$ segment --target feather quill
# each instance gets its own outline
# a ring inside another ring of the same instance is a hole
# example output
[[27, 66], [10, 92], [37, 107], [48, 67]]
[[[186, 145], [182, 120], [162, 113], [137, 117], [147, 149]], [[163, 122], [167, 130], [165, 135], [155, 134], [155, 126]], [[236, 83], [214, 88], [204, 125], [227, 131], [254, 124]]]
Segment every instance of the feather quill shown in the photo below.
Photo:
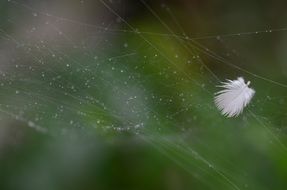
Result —
[[227, 117], [237, 117], [250, 102], [255, 93], [255, 89], [249, 88], [250, 82], [249, 80], [246, 84], [244, 80], [241, 76], [235, 80], [227, 80], [226, 82], [222, 82], [222, 85], [218, 86], [224, 89], [220, 91], [216, 93], [215, 92], [215, 97], [214, 99], [216, 107], [220, 110], [223, 115]]

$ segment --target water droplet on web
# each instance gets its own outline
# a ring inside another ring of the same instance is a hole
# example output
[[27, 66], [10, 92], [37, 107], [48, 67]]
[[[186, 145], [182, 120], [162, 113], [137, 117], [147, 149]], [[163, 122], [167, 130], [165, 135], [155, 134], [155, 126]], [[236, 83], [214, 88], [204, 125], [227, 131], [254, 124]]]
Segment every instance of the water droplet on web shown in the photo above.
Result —
[[35, 126], [34, 122], [30, 121], [28, 121], [28, 126], [31, 127], [35, 127]]

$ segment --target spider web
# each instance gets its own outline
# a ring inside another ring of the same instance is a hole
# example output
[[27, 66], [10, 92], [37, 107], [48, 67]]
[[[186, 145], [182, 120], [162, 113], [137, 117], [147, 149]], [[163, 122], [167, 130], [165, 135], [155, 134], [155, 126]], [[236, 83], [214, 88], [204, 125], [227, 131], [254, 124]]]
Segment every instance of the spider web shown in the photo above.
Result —
[[[263, 60], [275, 58], [262, 55], [256, 44], [268, 44], [280, 35], [285, 37], [287, 28], [275, 28], [246, 32], [209, 35], [189, 35], [175, 11], [166, 4], [159, 4], [156, 9], [145, 1], [141, 0], [133, 5], [143, 10], [146, 18], [139, 21], [128, 13], [138, 16], [125, 1], [78, 1], [68, 2], [44, 1], [32, 2], [10, 0], [2, 3], [8, 12], [1, 23], [1, 94], [0, 107], [2, 123], [6, 126], [26, 126], [45, 136], [61, 137], [69, 135], [71, 130], [81, 131], [86, 135], [101, 134], [110, 138], [128, 134], [149, 144], [192, 176], [199, 188], [217, 189], [221, 187], [227, 189], [260, 189], [266, 183], [255, 179], [257, 174], [251, 173], [254, 168], [250, 166], [256, 158], [256, 153], [261, 155], [262, 163], [258, 163], [260, 168], [270, 161], [265, 155], [271, 152], [282, 159], [286, 157], [286, 92], [287, 86], [285, 66], [280, 67]], [[225, 119], [214, 106], [213, 95], [219, 82], [227, 78], [231, 79], [242, 76], [250, 81], [257, 93], [251, 104], [239, 118]], [[284, 176], [273, 171], [267, 184], [276, 181], [279, 186], [287, 182], [275, 179]], [[236, 165], [238, 158], [246, 153], [245, 163]], [[245, 46], [254, 46], [254, 54], [247, 50]]]

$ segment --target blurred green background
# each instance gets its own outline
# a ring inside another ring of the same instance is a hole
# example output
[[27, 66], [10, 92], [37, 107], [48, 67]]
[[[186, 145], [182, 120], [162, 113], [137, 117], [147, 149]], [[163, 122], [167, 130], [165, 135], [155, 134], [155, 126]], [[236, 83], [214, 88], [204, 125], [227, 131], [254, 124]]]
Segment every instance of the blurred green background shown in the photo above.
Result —
[[[265, 190], [287, 188], [287, 63], [286, 1], [243, 1], [157, 0], [151, 1], [137, 0], [8, 0], [0, 2], [0, 186], [0, 190], [58, 190], [75, 189], [85, 190], [100, 189], [134, 190], [237, 189]], [[213, 97], [220, 82], [226, 79], [235, 79], [240, 76], [251, 81], [251, 87], [256, 90], [256, 95], [250, 104], [239, 117], [226, 119], [214, 106]]]

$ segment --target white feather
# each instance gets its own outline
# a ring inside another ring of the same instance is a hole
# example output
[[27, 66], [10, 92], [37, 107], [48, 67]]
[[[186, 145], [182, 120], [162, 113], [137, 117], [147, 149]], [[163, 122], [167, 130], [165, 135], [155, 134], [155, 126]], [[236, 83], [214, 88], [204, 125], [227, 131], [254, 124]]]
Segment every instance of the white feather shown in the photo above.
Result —
[[251, 88], [249, 88], [250, 82], [245, 83], [244, 78], [240, 77], [236, 80], [227, 80], [227, 82], [222, 82], [222, 85], [218, 86], [224, 89], [220, 91], [215, 94], [215, 101], [216, 107], [220, 110], [222, 114], [228, 117], [235, 117], [239, 115], [243, 110], [250, 102], [256, 91]]

